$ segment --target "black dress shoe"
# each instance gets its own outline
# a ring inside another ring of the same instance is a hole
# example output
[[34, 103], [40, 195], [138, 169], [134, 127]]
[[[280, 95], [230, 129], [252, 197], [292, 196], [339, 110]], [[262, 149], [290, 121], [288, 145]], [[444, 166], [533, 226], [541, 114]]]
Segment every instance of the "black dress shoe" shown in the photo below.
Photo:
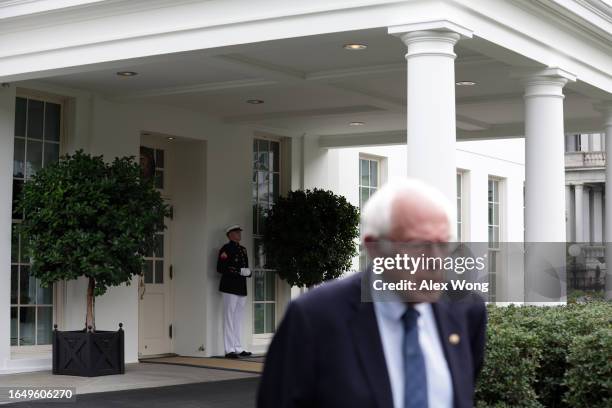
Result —
[[232, 359], [236, 359], [240, 358], [237, 356], [239, 355], [234, 352], [230, 352], [225, 355], [225, 358]]
[[252, 355], [252, 353], [247, 351], [243, 351], [238, 355], [242, 357], [247, 357]]

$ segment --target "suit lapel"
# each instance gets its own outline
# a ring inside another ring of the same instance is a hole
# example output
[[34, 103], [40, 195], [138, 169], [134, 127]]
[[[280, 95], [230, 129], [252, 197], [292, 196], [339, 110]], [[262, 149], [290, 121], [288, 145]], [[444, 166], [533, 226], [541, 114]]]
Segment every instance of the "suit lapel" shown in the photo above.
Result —
[[462, 335], [460, 326], [450, 313], [449, 305], [442, 300], [432, 304], [440, 339], [452, 379], [454, 400], [454, 405], [457, 406], [457, 401], [463, 400], [459, 394], [463, 392], [463, 388], [459, 382], [460, 376], [465, 374], [461, 374], [461, 347], [451, 344], [449, 340], [452, 335]]
[[371, 302], [358, 303], [356, 313], [350, 322], [350, 326], [353, 334], [352, 338], [355, 343], [360, 361], [376, 400], [379, 408], [389, 408], [393, 407], [391, 386], [386, 365], [384, 353], [380, 337], [373, 305]]

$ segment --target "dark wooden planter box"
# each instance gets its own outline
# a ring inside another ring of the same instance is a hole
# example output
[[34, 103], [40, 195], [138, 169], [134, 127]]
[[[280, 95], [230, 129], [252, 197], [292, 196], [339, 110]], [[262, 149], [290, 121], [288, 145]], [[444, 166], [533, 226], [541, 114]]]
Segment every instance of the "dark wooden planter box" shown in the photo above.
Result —
[[124, 344], [124, 333], [121, 323], [118, 331], [57, 331], [57, 325], [53, 333], [52, 360], [52, 374], [92, 377], [125, 373]]

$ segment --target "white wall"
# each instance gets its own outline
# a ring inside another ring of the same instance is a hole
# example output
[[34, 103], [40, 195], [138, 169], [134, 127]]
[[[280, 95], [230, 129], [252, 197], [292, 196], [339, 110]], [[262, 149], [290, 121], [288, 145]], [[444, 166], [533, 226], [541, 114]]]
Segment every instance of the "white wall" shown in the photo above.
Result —
[[207, 283], [205, 271], [206, 254], [202, 251], [206, 246], [206, 145], [204, 141], [175, 139], [169, 152], [171, 156], [169, 178], [168, 183], [171, 188], [171, 197], [174, 210], [174, 217], [171, 223], [171, 242], [169, 250], [174, 274], [173, 282], [175, 295], [173, 328], [174, 352], [183, 355], [202, 355], [198, 348], [206, 343], [206, 303], [205, 290]]
[[13, 164], [15, 87], [8, 88], [0, 87], [0, 191], [4, 191], [0, 203], [0, 257], [2, 261], [0, 265], [0, 333], [0, 372], [4, 369], [10, 356], [10, 318], [11, 258], [11, 233], [12, 211], [12, 186]]
[[302, 138], [303, 148], [303, 186], [305, 189], [322, 188], [335, 190], [338, 186], [340, 173], [338, 169], [340, 163], [337, 150], [331, 149], [324, 149], [319, 147], [319, 141], [317, 136], [310, 135], [306, 135]]
[[[502, 235], [505, 241], [523, 241], [523, 194], [522, 189], [524, 178], [524, 139], [500, 140], [469, 142], [457, 142], [457, 169], [464, 171], [465, 191], [464, 199], [468, 202], [466, 218], [467, 229], [463, 239], [475, 242], [484, 242], [488, 240], [487, 231], [487, 204], [488, 176], [494, 176], [503, 179], [505, 198], [504, 213], [506, 220]], [[358, 184], [360, 155], [376, 157], [381, 159], [381, 178], [383, 182], [398, 177], [406, 177], [406, 146], [398, 145], [396, 146], [384, 146], [336, 149], [338, 155], [339, 182], [336, 191], [344, 196], [355, 206], [359, 205]]]
[[[456, 153], [457, 168], [463, 172], [463, 221], [462, 242], [488, 242], [488, 179], [491, 175], [502, 180], [502, 219], [501, 242], [523, 242], [523, 192], [524, 170], [524, 139], [509, 139], [472, 142], [458, 142]], [[334, 191], [345, 196], [354, 206], [359, 206], [359, 156], [372, 157], [381, 159], [381, 183], [397, 177], [406, 177], [406, 146], [402, 145], [369, 147], [336, 149], [338, 160], [337, 168], [339, 181]], [[506, 274], [499, 274], [497, 288], [502, 297], [510, 291], [522, 290], [523, 280], [515, 274], [510, 277]], [[522, 259], [511, 258], [503, 260], [505, 271], [515, 272], [522, 269]], [[360, 265], [356, 256], [353, 260], [353, 269], [357, 270]]]
[[523, 300], [524, 286], [524, 261], [522, 253], [518, 252], [520, 246], [513, 244], [524, 240], [523, 186], [525, 177], [524, 166], [524, 139], [507, 139], [457, 143], [457, 167], [467, 170], [464, 175], [468, 193], [468, 213], [465, 218], [467, 229], [464, 241], [479, 242], [488, 242], [488, 177], [493, 176], [501, 179], [501, 220], [500, 241], [509, 245], [501, 244], [507, 254], [501, 258], [500, 272], [496, 276], [497, 300], [518, 301]]
[[467, 181], [469, 208], [466, 221], [469, 226], [464, 241], [484, 242], [488, 240], [487, 230], [488, 220], [487, 202], [488, 186], [488, 177], [493, 176], [502, 179], [502, 221], [501, 240], [508, 242], [523, 242], [523, 193], [524, 171], [524, 139], [508, 139], [504, 140], [492, 140], [473, 142], [457, 142], [457, 168], [467, 171], [463, 174]]
[[360, 155], [370, 156], [381, 160], [381, 183], [397, 178], [405, 177], [407, 171], [406, 158], [406, 145], [398, 145], [396, 146], [381, 146], [357, 148], [352, 148], [336, 149], [339, 155], [339, 181], [337, 192], [345, 196], [350, 203], [358, 207], [359, 205], [359, 193], [358, 189], [359, 179], [359, 161]]

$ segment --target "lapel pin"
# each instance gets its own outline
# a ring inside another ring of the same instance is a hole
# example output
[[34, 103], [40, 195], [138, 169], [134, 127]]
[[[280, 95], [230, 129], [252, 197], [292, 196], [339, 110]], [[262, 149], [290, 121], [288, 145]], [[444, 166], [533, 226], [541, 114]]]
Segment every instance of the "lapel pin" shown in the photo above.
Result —
[[452, 333], [449, 337], [448, 339], [450, 344], [455, 345], [459, 344], [460, 340], [460, 336], [458, 334], [454, 333]]

